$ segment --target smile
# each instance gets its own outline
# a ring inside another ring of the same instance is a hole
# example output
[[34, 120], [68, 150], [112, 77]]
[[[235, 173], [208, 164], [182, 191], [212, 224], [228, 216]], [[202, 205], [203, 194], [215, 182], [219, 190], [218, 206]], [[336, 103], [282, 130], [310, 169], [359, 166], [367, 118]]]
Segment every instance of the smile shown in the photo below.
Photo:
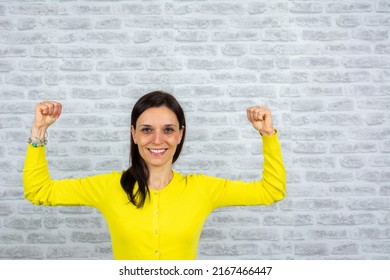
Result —
[[161, 155], [165, 153], [168, 149], [148, 149], [151, 154], [156, 155]]

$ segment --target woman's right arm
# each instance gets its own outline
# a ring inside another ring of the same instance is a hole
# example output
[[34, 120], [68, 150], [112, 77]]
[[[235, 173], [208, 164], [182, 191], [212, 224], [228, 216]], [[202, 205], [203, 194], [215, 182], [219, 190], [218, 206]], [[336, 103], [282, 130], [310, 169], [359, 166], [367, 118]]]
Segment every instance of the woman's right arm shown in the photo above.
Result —
[[41, 205], [80, 205], [93, 206], [99, 208], [99, 204], [104, 194], [107, 185], [111, 184], [111, 180], [117, 180], [115, 174], [107, 174], [75, 179], [53, 180], [50, 176], [48, 168], [48, 163], [45, 156], [46, 149], [43, 144], [48, 127], [56, 121], [61, 113], [62, 106], [59, 102], [46, 101], [36, 104], [35, 118], [28, 146], [23, 172], [24, 196], [34, 204]]

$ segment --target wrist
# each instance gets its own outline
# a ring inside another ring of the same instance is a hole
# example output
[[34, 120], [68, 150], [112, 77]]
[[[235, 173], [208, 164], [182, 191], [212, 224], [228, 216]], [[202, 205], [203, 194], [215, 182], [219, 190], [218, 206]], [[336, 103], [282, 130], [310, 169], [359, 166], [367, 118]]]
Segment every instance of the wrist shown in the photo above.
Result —
[[47, 131], [47, 127], [41, 127], [33, 126], [31, 129], [31, 138], [40, 139], [42, 139], [46, 137]]
[[271, 136], [275, 134], [277, 132], [275, 131], [277, 130], [273, 129], [269, 131], [259, 131], [259, 133], [263, 136]]
[[31, 130], [31, 133], [29, 138], [28, 139], [28, 144], [29, 144], [35, 148], [39, 147], [43, 147], [46, 146], [47, 142], [47, 127], [41, 128], [43, 127], [39, 127], [33, 126]]

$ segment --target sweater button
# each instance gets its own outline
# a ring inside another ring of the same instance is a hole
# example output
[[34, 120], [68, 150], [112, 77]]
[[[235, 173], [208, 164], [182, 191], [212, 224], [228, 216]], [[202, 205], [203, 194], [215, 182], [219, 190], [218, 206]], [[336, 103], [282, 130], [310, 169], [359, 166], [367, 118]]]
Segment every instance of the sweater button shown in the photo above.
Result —
[[159, 251], [155, 251], [155, 254], [158, 255], [161, 253]]

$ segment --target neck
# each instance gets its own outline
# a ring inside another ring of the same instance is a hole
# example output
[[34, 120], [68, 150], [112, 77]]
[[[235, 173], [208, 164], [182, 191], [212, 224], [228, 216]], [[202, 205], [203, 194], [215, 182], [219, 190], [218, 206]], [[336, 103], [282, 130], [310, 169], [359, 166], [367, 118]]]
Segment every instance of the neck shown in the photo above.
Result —
[[154, 190], [160, 190], [164, 188], [169, 184], [173, 177], [173, 173], [171, 168], [169, 165], [169, 168], [155, 168], [149, 167], [149, 174], [148, 185], [149, 189]]

